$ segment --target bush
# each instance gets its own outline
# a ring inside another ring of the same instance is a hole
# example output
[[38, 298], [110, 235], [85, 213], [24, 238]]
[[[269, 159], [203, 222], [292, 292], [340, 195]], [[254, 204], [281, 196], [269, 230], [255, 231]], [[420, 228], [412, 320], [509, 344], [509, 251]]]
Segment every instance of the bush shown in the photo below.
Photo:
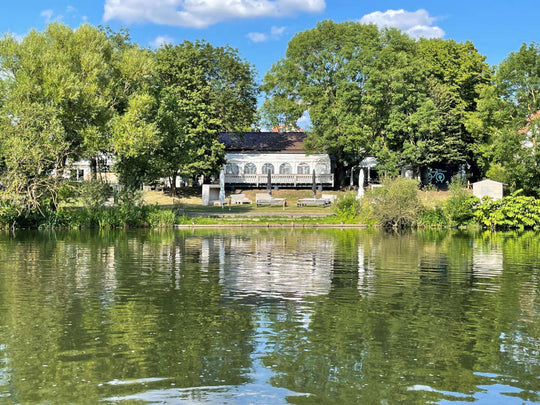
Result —
[[440, 207], [428, 208], [425, 207], [420, 210], [417, 222], [419, 226], [431, 228], [442, 227], [448, 226], [449, 220], [447, 215], [444, 210]]
[[151, 207], [150, 206], [146, 217], [146, 221], [150, 227], [173, 227], [176, 221], [176, 216], [174, 212], [170, 210], [165, 210], [161, 209], [156, 205]]
[[454, 176], [449, 186], [450, 196], [446, 203], [446, 211], [452, 225], [461, 225], [468, 224], [473, 218], [475, 209], [479, 202], [479, 199], [471, 194], [466, 190], [464, 180]]
[[360, 201], [356, 199], [356, 195], [353, 193], [345, 194], [337, 199], [333, 206], [334, 212], [340, 221], [345, 222], [353, 222], [358, 220], [361, 206]]
[[90, 208], [94, 209], [99, 207], [103, 207], [106, 201], [111, 197], [112, 193], [112, 189], [110, 185], [102, 181], [98, 180], [93, 180], [91, 181], [86, 181], [81, 183], [80, 188], [80, 198], [84, 206]]
[[0, 202], [0, 228], [6, 228], [14, 225], [18, 218], [19, 214], [16, 206], [8, 201]]
[[540, 200], [533, 197], [521, 196], [520, 197], [517, 192], [509, 196], [505, 197], [501, 200], [493, 201], [487, 198], [481, 202], [474, 214], [477, 221], [482, 225], [486, 227], [499, 228], [536, 228], [540, 227]]
[[373, 208], [373, 213], [377, 219], [379, 224], [385, 227], [403, 228], [416, 225], [421, 206], [418, 197], [418, 189], [416, 180], [399, 177], [395, 179], [388, 179], [383, 182], [383, 187], [377, 188], [370, 194], [369, 201]]

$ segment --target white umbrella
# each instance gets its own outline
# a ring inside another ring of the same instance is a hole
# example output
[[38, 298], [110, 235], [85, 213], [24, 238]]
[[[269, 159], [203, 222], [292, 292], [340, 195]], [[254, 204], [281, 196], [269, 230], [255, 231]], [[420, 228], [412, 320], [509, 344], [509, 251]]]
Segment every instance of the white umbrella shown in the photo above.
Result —
[[364, 169], [362, 168], [360, 169], [359, 178], [358, 193], [356, 198], [358, 199], [362, 199], [364, 196]]
[[224, 170], [221, 170], [220, 175], [220, 185], [219, 200], [223, 206], [225, 199], [225, 174]]

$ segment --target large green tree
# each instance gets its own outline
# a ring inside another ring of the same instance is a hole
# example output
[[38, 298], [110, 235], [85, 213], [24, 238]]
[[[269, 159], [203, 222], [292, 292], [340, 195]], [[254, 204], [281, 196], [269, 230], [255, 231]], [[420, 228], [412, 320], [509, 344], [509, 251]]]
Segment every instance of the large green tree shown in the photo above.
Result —
[[453, 40], [431, 39], [420, 39], [417, 43], [417, 66], [421, 66], [425, 80], [425, 97], [422, 104], [414, 113], [412, 122], [414, 123], [409, 137], [400, 145], [402, 162], [417, 169], [426, 168], [437, 163], [456, 164], [465, 163], [475, 166], [481, 146], [485, 141], [484, 137], [469, 128], [468, 124], [477, 109], [477, 100], [482, 88], [489, 85], [491, 78], [491, 69], [485, 61], [485, 57], [479, 53], [471, 42], [457, 43]]
[[363, 25], [350, 22], [338, 24], [331, 21], [322, 21], [313, 29], [299, 33], [289, 42], [285, 57], [276, 63], [265, 76], [262, 89], [267, 93], [262, 112], [268, 126], [288, 124], [296, 126], [296, 121], [307, 111], [311, 121], [307, 145], [311, 150], [325, 152], [334, 155], [338, 163], [338, 170], [342, 174], [348, 166], [356, 163], [370, 151], [373, 134], [377, 129], [370, 124], [377, 115], [376, 109], [366, 107], [366, 83], [368, 79], [368, 67], [382, 47], [380, 33], [374, 25]]
[[258, 89], [255, 82], [255, 74], [251, 64], [241, 59], [237, 51], [229, 47], [215, 47], [204, 41], [191, 42], [187, 41], [177, 46], [166, 45], [156, 51], [155, 100], [155, 121], [159, 134], [160, 143], [156, 151], [147, 162], [148, 175], [156, 177], [170, 177], [174, 188], [176, 177], [180, 174], [188, 176], [214, 173], [224, 164], [224, 147], [218, 140], [219, 131], [246, 131], [254, 122]]
[[[1, 182], [6, 191], [2, 196], [19, 201], [19, 209], [37, 209], [46, 199], [56, 206], [56, 196], [61, 179], [70, 162], [84, 158], [95, 163], [97, 155], [105, 153], [135, 155], [147, 150], [157, 132], [141, 113], [148, 110], [144, 95], [153, 69], [151, 54], [132, 45], [125, 34], [115, 34], [86, 24], [74, 29], [60, 23], [52, 23], [42, 32], [33, 30], [20, 41], [8, 35], [0, 39], [0, 68], [3, 94], [0, 109], [0, 139], [4, 164]], [[131, 123], [130, 132], [125, 132], [127, 123]]]
[[305, 111], [309, 113], [312, 125], [307, 144], [313, 150], [323, 151], [335, 155], [339, 177], [350, 166], [355, 165], [369, 153], [379, 158], [379, 168], [396, 173], [400, 167], [407, 166], [419, 170], [435, 163], [459, 163], [472, 159], [474, 147], [469, 144], [477, 142], [466, 128], [468, 113], [475, 109], [479, 85], [489, 81], [489, 67], [471, 43], [458, 44], [453, 41], [423, 40], [417, 42], [395, 29], [378, 29], [374, 26], [350, 22], [338, 23], [323, 21], [313, 29], [298, 34], [290, 41], [285, 58], [275, 64], [265, 77], [263, 88], [268, 94], [262, 111], [268, 125], [293, 124]]
[[526, 194], [540, 195], [540, 152], [538, 148], [538, 142], [540, 135], [538, 120], [540, 85], [540, 46], [535, 43], [522, 45], [517, 52], [511, 52], [498, 66], [494, 75], [493, 86], [483, 89], [478, 104], [478, 110], [476, 118], [476, 127], [488, 134], [489, 142], [484, 151], [484, 157], [487, 177], [506, 183], [511, 191], [523, 189]]

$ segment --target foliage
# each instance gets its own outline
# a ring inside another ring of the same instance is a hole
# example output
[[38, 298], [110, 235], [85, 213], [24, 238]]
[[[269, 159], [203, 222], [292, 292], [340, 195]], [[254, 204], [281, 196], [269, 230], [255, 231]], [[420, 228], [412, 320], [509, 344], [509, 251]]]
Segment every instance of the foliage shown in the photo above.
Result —
[[498, 68], [496, 78], [497, 87], [503, 99], [513, 105], [517, 112], [516, 116], [520, 116], [522, 120], [529, 115], [537, 112], [540, 108], [540, 45], [533, 42], [527, 45], [523, 43], [518, 52], [511, 52], [501, 63]]
[[443, 208], [438, 206], [431, 208], [427, 207], [423, 207], [419, 210], [417, 222], [418, 226], [429, 228], [447, 227], [449, 223], [449, 219], [447, 214]]
[[497, 201], [493, 201], [487, 198], [481, 202], [474, 214], [477, 221], [484, 226], [494, 228], [536, 228], [540, 227], [540, 200], [529, 196], [523, 196], [515, 193]]
[[110, 185], [100, 180], [92, 180], [90, 181], [86, 181], [81, 183], [79, 192], [80, 194], [80, 198], [83, 204], [83, 206], [92, 209], [98, 208], [103, 206], [106, 201], [111, 197], [112, 193], [112, 189]]
[[148, 225], [153, 228], [158, 227], [172, 227], [176, 222], [176, 214], [171, 210], [166, 210], [162, 209], [155, 205], [156, 206], [149, 207], [149, 209], [146, 216]]
[[58, 205], [57, 193], [70, 162], [83, 158], [91, 160], [94, 171], [97, 154], [112, 153], [118, 156], [133, 156], [149, 152], [154, 141], [155, 129], [141, 112], [153, 68], [151, 54], [130, 43], [127, 36], [110, 34], [87, 24], [74, 29], [60, 23], [50, 23], [43, 32], [32, 30], [20, 42], [8, 35], [0, 39], [0, 83], [3, 95], [0, 110], [0, 159], [3, 166], [1, 182], [7, 189], [1, 196], [15, 202], [20, 213], [35, 211], [43, 213], [51, 207], [55, 210]]
[[285, 58], [275, 64], [265, 77], [263, 88], [267, 95], [262, 114], [271, 125], [282, 124], [294, 125], [306, 110], [311, 118], [312, 129], [308, 136], [308, 147], [314, 150], [327, 152], [335, 156], [339, 166], [354, 165], [375, 148], [387, 148], [386, 142], [393, 136], [385, 137], [385, 125], [393, 112], [392, 107], [407, 108], [405, 93], [414, 93], [413, 87], [403, 82], [403, 78], [415, 72], [406, 65], [415, 43], [397, 30], [379, 31], [376, 26], [349, 22], [339, 24], [331, 21], [324, 21], [317, 24], [316, 28], [297, 34], [289, 43]]
[[449, 185], [450, 197], [446, 202], [445, 208], [449, 219], [452, 225], [463, 225], [468, 223], [473, 219], [475, 207], [479, 202], [478, 198], [471, 194], [465, 187], [465, 181], [455, 176]]
[[[149, 177], [166, 177], [175, 178], [179, 173], [188, 176], [199, 174], [213, 174], [224, 162], [224, 147], [218, 140], [219, 131], [236, 131], [247, 130], [254, 120], [257, 91], [254, 78], [255, 74], [250, 64], [240, 58], [237, 51], [228, 47], [215, 47], [204, 41], [192, 42], [186, 41], [178, 46], [166, 45], [155, 52], [156, 72], [154, 97], [155, 108], [153, 117], [159, 136], [159, 144], [157, 150], [151, 156], [151, 160], [145, 157], [141, 163], [145, 166]], [[138, 158], [134, 164], [127, 159], [120, 164], [131, 166], [140, 166]]]
[[478, 102], [477, 122], [476, 126], [489, 134], [486, 147], [482, 150], [484, 165], [490, 177], [506, 183], [511, 192], [521, 189], [528, 195], [540, 196], [540, 153], [537, 146], [540, 131], [537, 121], [540, 105], [538, 99], [540, 88], [540, 46], [535, 43], [522, 45], [518, 51], [510, 53], [497, 68], [494, 78], [494, 86], [482, 89], [480, 98]]
[[8, 201], [0, 201], [0, 228], [5, 228], [10, 226], [14, 226], [19, 215], [16, 205]]
[[293, 124], [307, 111], [312, 125], [307, 144], [311, 149], [330, 153], [336, 157], [339, 170], [348, 165], [354, 165], [369, 153], [379, 159], [379, 169], [395, 174], [399, 165], [408, 165], [417, 170], [435, 163], [460, 163], [472, 160], [480, 142], [466, 127], [469, 113], [475, 110], [479, 86], [490, 81], [490, 67], [470, 42], [460, 44], [450, 40], [423, 40], [416, 42], [396, 29], [379, 30], [374, 26], [350, 22], [342, 23], [323, 21], [316, 28], [297, 34], [289, 43], [285, 58], [276, 63], [264, 78], [263, 90], [268, 94], [261, 111], [268, 125]]
[[353, 222], [358, 220], [361, 205], [359, 200], [357, 200], [355, 193], [347, 193], [339, 197], [335, 202], [332, 207], [337, 218], [341, 221], [345, 223]]
[[395, 179], [385, 179], [383, 182], [383, 187], [377, 188], [367, 196], [369, 204], [373, 206], [373, 212], [380, 225], [385, 227], [402, 228], [414, 226], [416, 224], [421, 207], [418, 197], [418, 189], [416, 180], [399, 177]]

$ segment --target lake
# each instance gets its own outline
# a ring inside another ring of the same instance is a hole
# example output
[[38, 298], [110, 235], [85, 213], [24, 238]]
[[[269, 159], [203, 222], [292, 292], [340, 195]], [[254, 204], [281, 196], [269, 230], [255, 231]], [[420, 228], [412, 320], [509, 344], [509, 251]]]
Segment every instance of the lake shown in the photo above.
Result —
[[0, 233], [0, 403], [31, 403], [300, 404], [372, 404], [423, 403], [532, 404], [540, 401], [540, 234], [532, 232], [512, 233], [473, 233], [454, 231], [430, 231], [395, 234], [369, 230], [234, 229], [210, 230], [29, 232]]

